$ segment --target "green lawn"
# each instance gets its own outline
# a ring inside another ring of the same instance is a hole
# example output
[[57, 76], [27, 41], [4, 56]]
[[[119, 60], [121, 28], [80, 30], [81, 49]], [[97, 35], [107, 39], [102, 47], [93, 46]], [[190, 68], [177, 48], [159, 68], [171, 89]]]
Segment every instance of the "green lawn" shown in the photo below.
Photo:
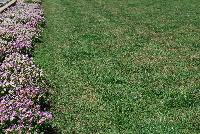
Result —
[[53, 110], [55, 118], [53, 124], [59, 128], [63, 134], [160, 134], [185, 134], [200, 133], [200, 9], [200, 0], [45, 0], [43, 4], [47, 21], [47, 26], [44, 31], [43, 38], [43, 42], [37, 45], [34, 61], [46, 72], [48, 79], [56, 86], [53, 90]]

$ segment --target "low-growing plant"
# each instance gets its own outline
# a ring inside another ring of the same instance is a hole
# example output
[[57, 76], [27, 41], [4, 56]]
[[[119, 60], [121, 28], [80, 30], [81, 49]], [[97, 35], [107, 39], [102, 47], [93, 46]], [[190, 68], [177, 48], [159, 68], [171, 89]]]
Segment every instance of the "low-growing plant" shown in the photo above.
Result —
[[11, 94], [13, 93], [15, 88], [21, 87], [32, 86], [39, 86], [43, 79], [44, 79], [43, 76], [42, 70], [41, 70], [35, 66], [31, 58], [30, 59], [27, 55], [23, 55], [18, 53], [12, 53], [12, 54], [5, 58], [5, 59], [3, 62], [0, 67], [0, 76], [1, 74], [0, 82], [1, 96], [5, 94]]
[[2, 128], [7, 132], [26, 132], [37, 131], [37, 127], [38, 127], [46, 122], [45, 121], [50, 119], [52, 118], [52, 114], [48, 112], [43, 110], [39, 104], [39, 102], [44, 93], [45, 90], [35, 87], [28, 87], [24, 88], [16, 88], [14, 91], [14, 95], [12, 94], [8, 94], [0, 98], [0, 116], [1, 128]]
[[4, 12], [0, 16], [0, 133], [39, 133], [42, 129], [52, 117], [52, 114], [48, 110], [48, 90], [46, 82], [42, 70], [37, 67], [33, 62], [31, 56], [33, 48], [33, 43], [41, 37], [41, 29], [45, 23], [43, 12], [40, 5], [36, 3], [25, 3], [19, 0], [15, 5], [9, 8]]

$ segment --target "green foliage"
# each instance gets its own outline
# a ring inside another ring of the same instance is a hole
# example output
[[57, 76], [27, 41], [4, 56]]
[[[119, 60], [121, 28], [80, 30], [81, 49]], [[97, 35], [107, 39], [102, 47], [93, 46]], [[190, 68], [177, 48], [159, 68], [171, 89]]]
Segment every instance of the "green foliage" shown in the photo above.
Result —
[[200, 114], [200, 89], [200, 70], [199, 65], [200, 53], [200, 20], [199, 15], [200, 1], [194, 0], [183, 0], [179, 1], [169, 0], [165, 1], [159, 0], [76, 0], [48, 0], [43, 3], [45, 10], [48, 24], [43, 36], [43, 42], [37, 45], [35, 56], [36, 61], [47, 73], [51, 81], [55, 86], [53, 101], [55, 118], [54, 123], [60, 129], [62, 133], [91, 133], [114, 134], [138, 134], [161, 133], [166, 134], [189, 133], [200, 133], [199, 124]]

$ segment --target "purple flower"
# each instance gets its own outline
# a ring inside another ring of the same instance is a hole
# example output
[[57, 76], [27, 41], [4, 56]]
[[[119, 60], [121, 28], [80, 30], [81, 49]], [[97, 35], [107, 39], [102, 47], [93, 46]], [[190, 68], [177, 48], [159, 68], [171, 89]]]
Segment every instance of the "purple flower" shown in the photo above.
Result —
[[40, 5], [38, 4], [25, 3], [19, 0], [18, 1], [15, 6], [10, 7], [7, 10], [0, 14], [0, 128], [2, 132], [8, 133], [12, 132], [17, 133], [28, 133], [36, 130], [37, 126], [43, 125], [46, 121], [52, 119], [52, 114], [49, 112], [44, 110], [40, 104], [41, 98], [45, 97], [46, 89], [40, 86], [45, 83], [43, 73], [33, 62], [32, 58], [31, 58], [23, 53], [24, 49], [28, 50], [33, 47], [33, 39], [38, 38], [40, 35], [41, 30], [40, 27], [40, 23], [44, 22], [43, 12]]

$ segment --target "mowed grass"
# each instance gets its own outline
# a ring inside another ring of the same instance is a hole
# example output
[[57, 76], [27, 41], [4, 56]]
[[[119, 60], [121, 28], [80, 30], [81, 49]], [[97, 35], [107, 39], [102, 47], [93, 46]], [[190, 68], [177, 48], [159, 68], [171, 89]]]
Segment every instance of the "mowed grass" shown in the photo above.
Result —
[[53, 124], [59, 128], [63, 134], [154, 134], [200, 133], [200, 9], [200, 0], [89, 0], [45, 0], [43, 4], [47, 21], [47, 26], [44, 31], [43, 38], [43, 42], [37, 45], [34, 59], [39, 66], [46, 72], [48, 78], [55, 87], [52, 97], [54, 117]]

